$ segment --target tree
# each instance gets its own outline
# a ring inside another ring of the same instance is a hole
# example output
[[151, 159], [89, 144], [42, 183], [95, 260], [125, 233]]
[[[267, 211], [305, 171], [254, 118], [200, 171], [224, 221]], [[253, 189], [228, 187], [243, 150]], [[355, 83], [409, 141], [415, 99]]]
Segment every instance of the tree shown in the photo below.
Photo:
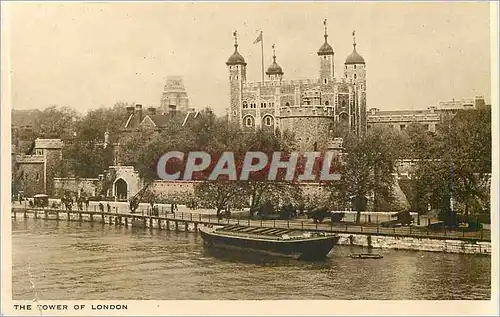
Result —
[[329, 182], [327, 186], [331, 193], [332, 197], [351, 200], [354, 208], [357, 212], [356, 222], [359, 223], [361, 211], [366, 210], [367, 200], [369, 196], [374, 195], [374, 210], [378, 212], [383, 202], [390, 204], [394, 198], [392, 190], [394, 182], [395, 164], [398, 154], [397, 150], [398, 136], [392, 129], [374, 128], [365, 137], [350, 135], [345, 141], [345, 146], [346, 154], [342, 156], [342, 161], [337, 168], [341, 176], [341, 180]]

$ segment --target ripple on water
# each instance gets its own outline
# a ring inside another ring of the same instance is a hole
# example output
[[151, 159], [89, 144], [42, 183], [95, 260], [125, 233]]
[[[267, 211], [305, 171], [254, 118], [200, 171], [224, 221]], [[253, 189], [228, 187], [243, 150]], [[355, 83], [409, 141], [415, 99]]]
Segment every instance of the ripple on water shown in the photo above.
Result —
[[361, 248], [346, 246], [337, 246], [326, 261], [309, 263], [291, 259], [263, 256], [247, 253], [222, 251], [203, 248], [200, 237], [192, 233], [129, 228], [87, 223], [47, 221], [21, 218], [12, 220], [13, 235], [13, 299], [32, 299], [35, 292], [31, 289], [30, 276], [35, 284], [39, 299], [154, 299], [158, 300], [181, 299], [431, 299], [489, 299], [491, 295], [490, 286], [491, 257], [424, 252], [378, 250], [385, 258], [376, 260], [350, 259], [350, 253], [361, 252]]

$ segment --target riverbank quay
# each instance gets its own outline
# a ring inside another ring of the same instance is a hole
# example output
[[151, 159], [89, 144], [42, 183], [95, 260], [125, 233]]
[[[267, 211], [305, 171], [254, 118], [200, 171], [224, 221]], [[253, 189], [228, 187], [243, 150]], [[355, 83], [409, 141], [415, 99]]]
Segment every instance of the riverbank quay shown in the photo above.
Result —
[[67, 210], [47, 208], [32, 208], [20, 206], [11, 208], [13, 218], [21, 217], [47, 220], [82, 221], [87, 221], [104, 225], [119, 225], [127, 227], [133, 227], [168, 230], [197, 232], [200, 225], [213, 224], [237, 224], [250, 226], [324, 232], [337, 234], [342, 238], [338, 241], [340, 245], [353, 245], [371, 248], [383, 248], [407, 250], [491, 255], [491, 232], [487, 230], [469, 232], [464, 229], [460, 230], [431, 230], [420, 227], [397, 227], [389, 228], [376, 225], [359, 226], [347, 223], [315, 223], [311, 220], [256, 220], [235, 218], [227, 219], [219, 219], [213, 214], [176, 212], [159, 216], [153, 216], [147, 213], [104, 212], [92, 210]]

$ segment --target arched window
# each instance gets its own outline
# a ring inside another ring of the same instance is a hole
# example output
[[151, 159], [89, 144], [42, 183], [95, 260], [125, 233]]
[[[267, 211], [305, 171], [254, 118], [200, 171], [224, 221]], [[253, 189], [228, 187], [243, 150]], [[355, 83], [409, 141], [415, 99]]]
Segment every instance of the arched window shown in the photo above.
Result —
[[245, 126], [248, 127], [252, 127], [253, 125], [253, 118], [251, 116], [247, 116], [245, 119]]
[[357, 77], [357, 76], [358, 75], [354, 74], [354, 79], [358, 78]]
[[329, 105], [329, 101], [325, 101], [325, 106], [328, 106]]
[[248, 108], [248, 104], [247, 101], [243, 101], [243, 108], [246, 109]]
[[263, 120], [264, 125], [268, 126], [272, 126], [274, 121], [272, 117], [273, 116], [268, 115], [264, 117]]

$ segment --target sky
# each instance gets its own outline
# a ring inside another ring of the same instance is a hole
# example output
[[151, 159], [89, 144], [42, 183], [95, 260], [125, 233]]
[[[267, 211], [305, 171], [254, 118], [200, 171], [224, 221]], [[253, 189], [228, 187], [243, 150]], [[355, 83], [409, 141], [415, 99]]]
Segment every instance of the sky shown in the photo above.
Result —
[[224, 114], [229, 104], [228, 70], [225, 63], [233, 51], [233, 30], [239, 33], [239, 51], [247, 62], [247, 81], [259, 81], [261, 77], [261, 44], [252, 44], [261, 29], [264, 33], [265, 69], [272, 63], [272, 44], [276, 45], [277, 62], [284, 69], [284, 79], [318, 78], [319, 72], [318, 48], [323, 44], [324, 18], [328, 21], [328, 39], [335, 52], [336, 77], [341, 78], [345, 57], [352, 52], [352, 30], [356, 31], [357, 51], [365, 58], [367, 73], [367, 109], [374, 107], [384, 110], [409, 109], [423, 109], [438, 102], [484, 95], [486, 101], [490, 102], [490, 49], [489, 4], [476, 2], [394, 3], [371, 2], [355, 3], [338, 2], [334, 3], [281, 3], [277, 2], [257, 3], [165, 3], [159, 2], [137, 3], [12, 3], [3, 6], [7, 9], [10, 52], [6, 52], [11, 72], [11, 102], [14, 109], [44, 108], [53, 105], [72, 107], [82, 112], [103, 106], [110, 106], [120, 101], [141, 104], [145, 107], [158, 106], [167, 75], [182, 75], [192, 106], [199, 108], [210, 106], [219, 114]]

